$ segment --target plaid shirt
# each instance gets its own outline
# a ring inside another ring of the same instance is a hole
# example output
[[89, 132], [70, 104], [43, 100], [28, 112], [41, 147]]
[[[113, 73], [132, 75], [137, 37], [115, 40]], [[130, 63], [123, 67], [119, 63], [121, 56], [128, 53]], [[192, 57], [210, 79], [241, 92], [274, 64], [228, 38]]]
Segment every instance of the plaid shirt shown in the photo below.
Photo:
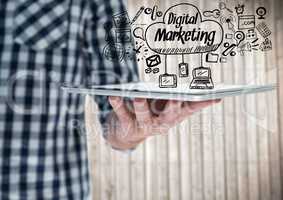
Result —
[[[66, 93], [60, 90], [60, 84], [65, 83], [73, 85], [110, 84], [137, 80], [137, 74], [135, 58], [134, 54], [127, 53], [122, 61], [115, 59], [107, 59], [104, 54], [105, 48], [116, 42], [106, 37], [111, 30], [112, 16], [125, 10], [123, 3], [119, 0], [0, 0], [0, 7], [0, 160], [0, 199], [18, 200], [65, 199], [88, 199], [90, 195], [90, 186], [87, 157], [86, 138], [84, 131], [84, 96]], [[101, 111], [105, 111], [101, 118], [103, 122], [110, 108], [105, 97], [97, 97], [96, 100]], [[118, 46], [124, 49], [133, 49], [132, 44], [121, 42]]]

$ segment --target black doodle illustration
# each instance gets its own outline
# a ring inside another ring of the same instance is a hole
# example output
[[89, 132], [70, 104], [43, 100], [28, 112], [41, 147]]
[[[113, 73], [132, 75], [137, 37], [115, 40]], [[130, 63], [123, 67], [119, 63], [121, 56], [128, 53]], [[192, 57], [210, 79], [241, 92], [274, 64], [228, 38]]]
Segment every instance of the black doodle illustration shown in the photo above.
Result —
[[248, 33], [246, 35], [246, 39], [249, 40], [253, 40], [257, 39], [257, 34], [254, 29], [252, 29], [248, 30]]
[[193, 70], [193, 79], [190, 85], [190, 89], [213, 89], [214, 87], [213, 81], [212, 80], [211, 69], [208, 67], [204, 67], [203, 64], [203, 54], [201, 54], [201, 66]]
[[146, 62], [147, 66], [151, 68], [156, 66], [160, 64], [161, 64], [161, 59], [160, 55], [155, 55], [148, 57], [146, 60]]
[[159, 68], [154, 68], [153, 71], [154, 74], [156, 74], [160, 72]]
[[163, 12], [158, 10], [158, 6], [155, 5], [153, 8], [147, 8], [144, 10], [145, 14], [150, 15], [152, 20], [155, 21], [157, 18], [162, 17], [163, 13]]
[[[177, 76], [174, 74], [167, 74], [167, 55], [182, 55], [182, 57], [187, 54], [195, 54], [212, 52], [218, 49], [223, 40], [224, 31], [221, 25], [217, 21], [209, 20], [202, 20], [202, 16], [198, 8], [191, 4], [183, 3], [170, 7], [164, 14], [163, 22], [157, 22], [148, 26], [145, 32], [145, 39], [149, 48], [156, 53], [165, 55], [165, 74], [159, 76], [159, 84], [161, 88], [172, 88], [177, 87]], [[188, 63], [185, 63], [183, 58], [183, 62], [179, 64], [179, 78], [189, 77], [189, 67]], [[180, 13], [180, 7], [187, 11], [185, 13]], [[208, 89], [212, 87], [205, 87]]]
[[260, 50], [263, 51], [268, 51], [272, 50], [272, 41], [267, 38], [266, 38], [264, 42], [260, 45]]
[[132, 38], [131, 29], [117, 29], [115, 30], [116, 36], [116, 42], [119, 43], [130, 43], [132, 42]]
[[139, 62], [142, 60], [146, 59], [146, 58], [148, 55], [149, 50], [143, 41], [141, 42], [136, 41], [136, 45], [135, 45], [136, 47], [132, 50], [135, 52], [137, 59], [138, 63]]
[[260, 17], [258, 19], [262, 20], [265, 19], [265, 14], [266, 16], [267, 12], [266, 8], [262, 7], [260, 7], [256, 10], [256, 14]]
[[136, 46], [139, 45], [138, 47], [134, 49], [134, 50], [136, 54], [140, 54], [141, 53], [141, 49], [146, 45], [144, 43], [140, 43], [140, 45], [137, 41], [136, 44]]
[[207, 11], [203, 12], [203, 15], [206, 17], [212, 17], [216, 18], [216, 19], [220, 17], [221, 13], [219, 9], [216, 9], [212, 11]]
[[121, 28], [123, 29], [127, 27], [130, 27], [131, 22], [127, 12], [123, 12], [113, 16], [113, 20], [116, 28]]
[[[103, 54], [105, 58], [106, 59], [113, 62], [121, 62], [124, 60], [131, 60], [135, 59], [135, 52], [131, 45], [133, 41], [130, 24], [130, 20], [127, 12], [123, 12], [112, 16], [113, 22], [113, 23], [109, 21], [104, 24], [105, 34], [105, 40], [108, 44], [104, 47]], [[114, 22], [114, 27], [113, 25]]]
[[[159, 75], [159, 88], [176, 88], [178, 85], [178, 79], [185, 78], [191, 79], [190, 84], [190, 89], [214, 89], [212, 77], [211, 66], [220, 63], [228, 63], [228, 58], [238, 55], [244, 56], [246, 53], [254, 51], [260, 53], [272, 50], [272, 41], [267, 38], [272, 34], [266, 23], [258, 20], [264, 20], [267, 14], [267, 9], [263, 7], [259, 7], [255, 13], [247, 12], [247, 8], [245, 4], [237, 4], [233, 6], [220, 1], [219, 7], [206, 10], [202, 13], [195, 5], [188, 3], [183, 3], [171, 6], [163, 12], [156, 6], [141, 6], [131, 21], [126, 13], [113, 16], [113, 20], [115, 25], [112, 32], [105, 40], [109, 41], [113, 40], [112, 45], [108, 44], [108, 59], [116, 60], [133, 59], [132, 54], [136, 54], [138, 63], [144, 59], [147, 66], [145, 73]], [[182, 56], [182, 61], [174, 66], [177, 70], [179, 74], [172, 74], [168, 73], [167, 56]], [[185, 57], [190, 54], [195, 56], [200, 55], [201, 59], [200, 67], [195, 68], [191, 72], [189, 62], [185, 62]], [[149, 17], [149, 24], [139, 24], [135, 23], [142, 14]], [[119, 44], [131, 43], [134, 39], [136, 40], [134, 49], [126, 48], [121, 50]], [[204, 61], [211, 64], [209, 68], [203, 65]], [[129, 25], [135, 26], [131, 34]], [[161, 68], [165, 69], [165, 73], [160, 75]], [[228, 7], [235, 7], [233, 10]], [[109, 30], [110, 25], [106, 25]], [[191, 78], [190, 72], [193, 74]]]
[[160, 75], [159, 80], [160, 85], [158, 86], [161, 88], [177, 88], [177, 76], [174, 74], [162, 74], [164, 75]]
[[104, 25], [105, 33], [106, 33], [105, 37], [105, 41], [108, 42], [114, 41], [114, 38], [111, 31], [113, 27], [113, 26], [112, 22], [106, 22]]
[[142, 6], [139, 11], [138, 11], [134, 17], [131, 22], [131, 24], [134, 24], [143, 12], [144, 12], [145, 8], [146, 7]]
[[235, 8], [237, 15], [243, 15], [245, 10], [245, 5], [241, 4], [238, 4]]
[[125, 57], [125, 50], [122, 45], [118, 44], [119, 43], [113, 44], [111, 43], [106, 46], [105, 47], [103, 51], [103, 54], [106, 59], [110, 61], [119, 61], [121, 62]]
[[259, 39], [257, 38], [253, 41], [251, 42], [254, 43], [258, 42]]
[[219, 58], [219, 54], [213, 53], [208, 53], [206, 56], [206, 62], [211, 63], [218, 63]]
[[245, 39], [245, 35], [243, 31], [237, 31], [236, 33], [235, 31], [234, 37], [237, 42], [237, 46], [239, 46]]
[[145, 71], [146, 74], [150, 74], [151, 73], [156, 74], [160, 72], [159, 68], [146, 68]]
[[239, 20], [238, 29], [241, 30], [250, 29], [254, 29], [255, 27], [256, 22], [255, 21], [255, 15], [242, 15], [244, 16], [239, 16], [238, 22]]
[[258, 51], [259, 44], [257, 43], [259, 40], [257, 37], [255, 40], [251, 42], [252, 46], [252, 49], [256, 51]]
[[143, 28], [139, 27], [138, 27], [134, 29], [133, 33], [134, 37], [138, 39], [145, 40], [144, 36], [144, 32]]
[[220, 2], [219, 5], [219, 9], [221, 10], [225, 10], [231, 13], [233, 13], [233, 11], [231, 9], [227, 8], [227, 7], [226, 3], [222, 2]]
[[224, 16], [223, 15], [220, 19], [221, 23], [224, 24], [226, 23], [228, 27], [228, 29], [232, 31], [232, 32], [236, 32], [234, 22], [236, 21], [234, 16], [232, 15], [230, 15], [226, 17]]
[[159, 68], [146, 68], [145, 71], [146, 74], [150, 74], [151, 73], [156, 74], [160, 72]]
[[271, 30], [270, 30], [265, 22], [262, 22], [256, 26], [256, 28], [263, 38], [267, 38], [268, 37], [272, 34]]
[[177, 75], [173, 74], [169, 74], [167, 70], [168, 69], [167, 66], [167, 55], [165, 55], [165, 74], [160, 75], [159, 78], [159, 87], [162, 88], [177, 88]]
[[190, 86], [190, 89], [213, 89], [214, 87], [214, 86], [211, 75], [211, 69], [207, 67], [200, 67], [193, 70], [193, 79]]
[[154, 74], [159, 73], [159, 68], [154, 68], [161, 64], [161, 59], [160, 55], [153, 55], [147, 58], [146, 59], [146, 63], [148, 68], [145, 69], [145, 73], [147, 73], [148, 74], [153, 72]]
[[[204, 53], [215, 51], [219, 48], [223, 40], [224, 31], [221, 25], [217, 21], [209, 20], [203, 20], [200, 12], [197, 7], [191, 4], [186, 3], [173, 6], [168, 9], [164, 15], [163, 22], [154, 23], [148, 26], [145, 33], [146, 42], [150, 49], [158, 54], [169, 55], [195, 54]], [[185, 13], [180, 13], [180, 7], [187, 11]]]
[[189, 64], [187, 63], [185, 63], [184, 55], [182, 55], [182, 63], [179, 64], [179, 77], [182, 78], [189, 77]]
[[234, 51], [237, 46], [236, 44], [231, 44], [231, 45], [227, 42], [223, 44], [225, 45], [223, 46], [227, 49], [221, 54], [224, 56], [229, 56], [227, 55], [234, 56], [236, 55], [236, 52]]
[[146, 74], [148, 74], [152, 73], [153, 70], [150, 68], [146, 68], [145, 71]]
[[189, 64], [187, 63], [180, 63], [179, 66], [179, 76], [180, 78], [189, 77]]
[[136, 57], [135, 49], [130, 45], [128, 46], [126, 46], [125, 51], [125, 60], [134, 60]]
[[247, 42], [242, 45], [238, 47], [238, 50], [242, 56], [246, 55], [243, 53], [247, 52], [251, 52], [252, 50], [252, 44], [251, 46], [250, 42]]

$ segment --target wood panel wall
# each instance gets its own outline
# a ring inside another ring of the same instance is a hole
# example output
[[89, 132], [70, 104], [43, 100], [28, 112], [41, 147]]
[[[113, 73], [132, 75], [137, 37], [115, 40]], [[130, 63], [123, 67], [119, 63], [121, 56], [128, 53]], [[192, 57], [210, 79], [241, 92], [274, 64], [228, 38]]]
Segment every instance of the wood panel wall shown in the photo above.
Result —
[[[160, 136], [150, 139], [131, 154], [126, 154], [113, 151], [97, 133], [97, 124], [91, 111], [87, 113], [89, 149], [93, 187], [94, 200], [224, 200], [283, 200], [283, 139], [281, 135], [283, 122], [283, 26], [283, 0], [237, 0], [225, 1], [229, 5], [234, 2], [245, 3], [248, 9], [253, 9], [263, 5], [271, 12], [267, 22], [273, 32], [273, 51], [264, 55], [255, 53], [250, 56], [230, 58], [228, 63], [213, 67], [214, 80], [218, 83], [240, 84], [247, 83], [261, 84], [266, 83], [278, 83], [278, 89], [274, 92], [224, 99], [223, 103], [198, 113], [177, 127], [173, 128], [168, 136]], [[132, 17], [141, 5], [150, 6], [157, 5], [164, 10], [173, 4], [184, 2], [190, 2], [202, 8], [216, 8], [219, 2], [215, 0], [181, 0], [174, 1], [166, 0], [154, 1], [144, 0], [140, 1], [129, 0], [129, 12]], [[199, 59], [190, 55], [187, 59], [191, 66], [199, 66]], [[95, 109], [93, 102], [89, 98], [86, 105], [88, 110]], [[169, 66], [174, 66], [180, 58], [173, 57], [169, 61]], [[154, 77], [141, 77], [147, 81], [152, 81]], [[143, 76], [143, 66], [141, 66], [141, 73]]]

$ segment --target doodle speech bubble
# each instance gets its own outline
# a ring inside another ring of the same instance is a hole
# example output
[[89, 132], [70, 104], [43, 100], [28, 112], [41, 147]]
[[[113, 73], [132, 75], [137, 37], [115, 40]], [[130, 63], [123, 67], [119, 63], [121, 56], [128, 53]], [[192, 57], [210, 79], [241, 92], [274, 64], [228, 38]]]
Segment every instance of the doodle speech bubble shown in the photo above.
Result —
[[148, 47], [153, 51], [159, 54], [169, 55], [186, 54], [193, 54], [206, 53], [215, 51], [219, 48], [223, 41], [223, 28], [218, 22], [211, 20], [202, 20], [201, 13], [197, 7], [191, 4], [186, 3], [182, 3], [171, 7], [166, 11], [164, 15], [163, 22], [154, 23], [148, 26], [145, 33], [145, 37]]

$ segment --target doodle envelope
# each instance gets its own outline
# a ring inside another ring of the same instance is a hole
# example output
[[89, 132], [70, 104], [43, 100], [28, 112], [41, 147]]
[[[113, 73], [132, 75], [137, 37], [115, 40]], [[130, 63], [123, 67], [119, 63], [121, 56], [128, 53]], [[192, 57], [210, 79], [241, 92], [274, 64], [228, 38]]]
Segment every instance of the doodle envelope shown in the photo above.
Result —
[[221, 99], [226, 97], [230, 97], [270, 91], [276, 89], [276, 85], [271, 84], [269, 85], [218, 85], [215, 89], [209, 90], [193, 90], [189, 88], [189, 84], [182, 84], [178, 85], [178, 88], [160, 88], [158, 84], [154, 83], [148, 83], [140, 82], [138, 83], [134, 83], [115, 85], [97, 86], [83, 87], [79, 87], [64, 85], [63, 84], [61, 88], [66, 92], [71, 93], [88, 95], [105, 96], [115, 96], [129, 98], [134, 98], [157, 99], [168, 100], [191, 101], [203, 101], [217, 99]]
[[159, 55], [154, 55], [146, 59], [147, 66], [150, 67], [154, 67], [160, 64], [161, 64], [161, 59]]

